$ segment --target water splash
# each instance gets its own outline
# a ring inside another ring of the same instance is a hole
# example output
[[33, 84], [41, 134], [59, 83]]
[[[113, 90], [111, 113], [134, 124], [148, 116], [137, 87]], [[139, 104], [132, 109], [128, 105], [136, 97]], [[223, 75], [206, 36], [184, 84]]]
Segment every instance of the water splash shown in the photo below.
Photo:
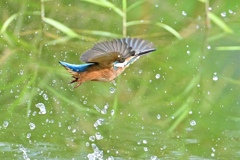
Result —
[[8, 121], [4, 121], [2, 126], [5, 128], [7, 128], [9, 124], [9, 122]]
[[39, 114], [46, 114], [46, 108], [44, 104], [42, 103], [38, 103], [35, 105], [38, 109], [39, 107], [40, 112], [39, 110]]
[[115, 89], [116, 90], [114, 87], [110, 87], [110, 92], [111, 94], [115, 93]]
[[99, 118], [94, 124], [94, 127], [97, 128], [97, 127], [102, 125], [104, 121], [104, 119], [103, 118]]
[[218, 77], [216, 72], [214, 72], [213, 79], [212, 77], [213, 81], [218, 81]]
[[196, 125], [196, 121], [195, 120], [191, 120], [190, 123], [191, 126], [195, 126]]
[[103, 136], [98, 132], [94, 134], [96, 135], [95, 136], [97, 140], [99, 140], [103, 139]]
[[31, 130], [34, 130], [36, 127], [34, 123], [29, 123], [29, 126]]
[[44, 99], [47, 100], [48, 100], [48, 98], [47, 94], [44, 93], [43, 96]]
[[109, 104], [107, 102], [104, 106], [104, 107], [101, 111], [102, 114], [106, 114], [107, 112], [107, 108], [108, 110]]
[[182, 15], [185, 16], [187, 16], [187, 13], [184, 11], [182, 11]]
[[23, 159], [26, 160], [30, 160], [30, 158], [28, 156], [27, 152], [29, 152], [27, 148], [26, 148], [21, 145], [20, 144], [19, 149], [23, 154]]
[[156, 74], [155, 78], [158, 79], [160, 78], [160, 74]]
[[101, 159], [99, 160], [103, 159], [103, 151], [98, 148], [96, 144], [93, 143], [92, 146], [92, 148], [94, 152], [87, 155], [87, 158], [90, 160]]

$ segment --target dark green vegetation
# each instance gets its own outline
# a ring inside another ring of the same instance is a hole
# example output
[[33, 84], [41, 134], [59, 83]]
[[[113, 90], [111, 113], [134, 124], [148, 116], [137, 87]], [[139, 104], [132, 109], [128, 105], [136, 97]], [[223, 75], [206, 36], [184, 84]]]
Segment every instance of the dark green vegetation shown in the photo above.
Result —
[[[0, 2], [0, 99], [0, 159], [19, 159], [23, 158], [40, 159], [81, 159], [85, 157], [121, 158], [148, 159], [152, 158], [171, 159], [240, 159], [240, 68], [240, 5], [238, 1], [217, 0], [208, 2], [208, 0], [187, 0], [183, 1], [169, 0], [110, 1], [100, 0], [60, 0], [52, 1], [8, 0]], [[158, 50], [141, 58], [127, 69], [114, 83], [88, 82], [75, 89], [68, 85], [71, 79], [67, 71], [58, 64], [59, 60], [74, 63], [80, 63], [78, 56], [97, 42], [126, 36], [137, 37], [146, 39], [153, 42]]]

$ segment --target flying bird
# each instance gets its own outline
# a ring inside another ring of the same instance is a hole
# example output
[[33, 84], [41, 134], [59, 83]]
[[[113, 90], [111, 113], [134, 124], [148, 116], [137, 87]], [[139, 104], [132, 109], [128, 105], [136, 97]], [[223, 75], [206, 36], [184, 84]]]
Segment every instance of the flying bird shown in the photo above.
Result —
[[97, 43], [90, 49], [83, 53], [80, 57], [81, 62], [82, 60], [86, 64], [71, 64], [66, 62], [60, 61], [58, 62], [71, 74], [74, 79], [70, 83], [77, 82], [76, 88], [84, 82], [91, 81], [104, 81], [108, 82], [113, 80], [125, 70], [128, 66], [134, 62], [141, 56], [152, 52], [156, 50], [155, 46], [151, 42], [141, 39], [137, 38], [133, 38], [127, 37], [129, 38], [115, 39], [110, 41], [106, 41]]

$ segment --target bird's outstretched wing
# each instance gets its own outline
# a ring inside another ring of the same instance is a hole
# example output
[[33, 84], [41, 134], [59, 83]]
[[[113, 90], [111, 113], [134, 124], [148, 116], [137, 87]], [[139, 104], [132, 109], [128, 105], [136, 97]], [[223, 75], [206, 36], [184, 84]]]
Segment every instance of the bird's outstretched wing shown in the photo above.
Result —
[[130, 56], [146, 54], [155, 50], [153, 44], [148, 41], [137, 38], [125, 38], [121, 39], [117, 39], [110, 41], [101, 42], [96, 44], [89, 50], [88, 50], [81, 55], [80, 59], [84, 62], [90, 63], [89, 62], [107, 65], [111, 64], [116, 61], [120, 62], [124, 62], [126, 58], [130, 57]]

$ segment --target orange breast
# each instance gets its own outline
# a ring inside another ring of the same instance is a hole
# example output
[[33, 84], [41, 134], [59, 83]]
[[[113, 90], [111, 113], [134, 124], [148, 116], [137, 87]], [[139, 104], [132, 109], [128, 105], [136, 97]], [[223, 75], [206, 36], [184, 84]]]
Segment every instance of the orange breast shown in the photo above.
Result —
[[89, 69], [87, 71], [83, 72], [79, 72], [74, 75], [75, 78], [78, 78], [78, 82], [81, 83], [88, 81], [110, 81], [114, 80], [117, 76], [123, 72], [125, 68], [116, 68], [118, 69], [113, 68], [113, 66], [108, 67], [96, 66], [91, 66], [93, 67], [89, 67]]

